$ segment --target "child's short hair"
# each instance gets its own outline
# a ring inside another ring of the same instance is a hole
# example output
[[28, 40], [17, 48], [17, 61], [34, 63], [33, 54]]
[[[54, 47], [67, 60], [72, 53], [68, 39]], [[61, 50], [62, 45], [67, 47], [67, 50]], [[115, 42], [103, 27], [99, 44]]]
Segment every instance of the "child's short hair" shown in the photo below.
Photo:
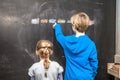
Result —
[[89, 17], [86, 13], [82, 12], [78, 13], [72, 16], [70, 20], [71, 20], [72, 26], [74, 26], [77, 31], [80, 32], [85, 32], [85, 31], [89, 25], [90, 18]]

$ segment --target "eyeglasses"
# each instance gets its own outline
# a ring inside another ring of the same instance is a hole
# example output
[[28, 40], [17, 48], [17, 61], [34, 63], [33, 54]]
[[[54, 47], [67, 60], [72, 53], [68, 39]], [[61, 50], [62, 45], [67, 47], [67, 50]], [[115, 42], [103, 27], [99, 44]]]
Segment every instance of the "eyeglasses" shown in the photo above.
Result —
[[49, 47], [46, 46], [44, 47], [40, 47], [40, 50], [42, 48], [47, 49], [51, 49], [52, 51], [52, 47], [47, 46]]

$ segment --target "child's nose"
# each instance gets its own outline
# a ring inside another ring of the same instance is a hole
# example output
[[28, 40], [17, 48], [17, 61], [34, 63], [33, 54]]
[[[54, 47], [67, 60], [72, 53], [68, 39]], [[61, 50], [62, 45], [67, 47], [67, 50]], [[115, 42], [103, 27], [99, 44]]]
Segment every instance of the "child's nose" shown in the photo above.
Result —
[[46, 46], [45, 49], [48, 49]]

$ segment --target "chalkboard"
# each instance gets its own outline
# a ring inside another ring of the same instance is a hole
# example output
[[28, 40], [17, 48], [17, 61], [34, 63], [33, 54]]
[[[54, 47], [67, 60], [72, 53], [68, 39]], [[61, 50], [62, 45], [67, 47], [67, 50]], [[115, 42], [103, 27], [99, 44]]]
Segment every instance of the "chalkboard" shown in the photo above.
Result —
[[[35, 55], [35, 49], [37, 41], [41, 39], [47, 39], [53, 42], [54, 46], [54, 53], [51, 59], [56, 61], [62, 65], [65, 69], [65, 59], [62, 48], [61, 47], [56, 41], [53, 29], [51, 27], [53, 23], [50, 23], [49, 20], [53, 19], [57, 21], [58, 21], [62, 20], [61, 24], [62, 26], [63, 32], [65, 35], [69, 35], [73, 33], [71, 27], [71, 25], [69, 21], [71, 16], [76, 13], [83, 11], [87, 13], [90, 17], [91, 19], [95, 21], [95, 24], [89, 27], [86, 33], [95, 42], [97, 46], [99, 62], [99, 66], [98, 73], [96, 77], [96, 80], [113, 80], [113, 77], [107, 74], [107, 67], [106, 69], [107, 62], [113, 62], [114, 55], [115, 49], [115, 0], [111, 0], [107, 1], [103, 0], [1, 0], [0, 3], [0, 80], [29, 80], [29, 77], [27, 73], [28, 72], [28, 68], [35, 62], [39, 61]], [[31, 21], [35, 19], [39, 19], [37, 23], [32, 23]], [[44, 23], [40, 22], [42, 20], [46, 20]]]

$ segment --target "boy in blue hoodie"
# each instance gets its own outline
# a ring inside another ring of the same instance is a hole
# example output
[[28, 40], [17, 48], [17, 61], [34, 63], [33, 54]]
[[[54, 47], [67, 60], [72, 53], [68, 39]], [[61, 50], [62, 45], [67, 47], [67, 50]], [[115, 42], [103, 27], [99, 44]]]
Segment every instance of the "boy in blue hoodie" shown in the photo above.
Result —
[[72, 28], [75, 34], [68, 36], [64, 36], [61, 28], [61, 25], [56, 23], [53, 26], [53, 27], [55, 31], [55, 35], [57, 40], [60, 44], [62, 47], [63, 48], [66, 59], [66, 66], [65, 71], [64, 80], [94, 80], [95, 77], [97, 73], [98, 64], [97, 53], [96, 46], [94, 42], [85, 34], [86, 29], [92, 24], [90, 19], [88, 15], [86, 13], [82, 12], [76, 14], [71, 17]]

